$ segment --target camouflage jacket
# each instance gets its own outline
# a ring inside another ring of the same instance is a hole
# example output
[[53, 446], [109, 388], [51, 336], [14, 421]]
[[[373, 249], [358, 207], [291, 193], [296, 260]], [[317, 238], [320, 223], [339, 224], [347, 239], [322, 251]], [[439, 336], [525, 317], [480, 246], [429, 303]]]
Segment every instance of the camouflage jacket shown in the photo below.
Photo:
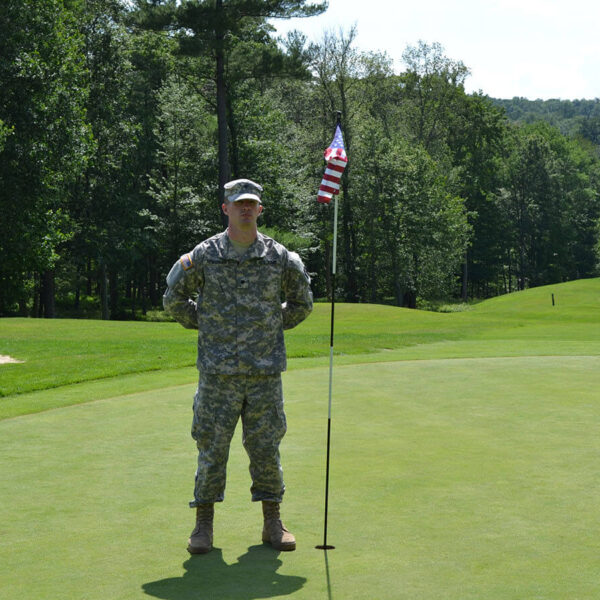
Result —
[[241, 257], [237, 255], [225, 231], [202, 242], [191, 252], [182, 256], [173, 266], [167, 277], [167, 289], [163, 299], [165, 309], [185, 328], [198, 328], [198, 369], [205, 373], [238, 374], [274, 374], [286, 369], [286, 357], [283, 330], [293, 328], [307, 317], [312, 309], [312, 293], [310, 289], [310, 279], [299, 256], [272, 239], [259, 233], [257, 238]]

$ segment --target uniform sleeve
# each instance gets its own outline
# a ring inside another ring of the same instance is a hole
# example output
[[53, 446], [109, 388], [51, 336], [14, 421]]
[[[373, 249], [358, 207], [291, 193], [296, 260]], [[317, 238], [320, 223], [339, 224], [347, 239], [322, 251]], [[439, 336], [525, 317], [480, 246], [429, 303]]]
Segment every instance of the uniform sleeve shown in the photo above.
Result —
[[182, 256], [172, 267], [167, 277], [167, 288], [163, 298], [163, 304], [165, 311], [184, 327], [190, 329], [198, 329], [196, 298], [203, 286], [202, 271], [193, 259], [194, 254], [190, 253]]
[[282, 305], [283, 321], [283, 325], [284, 329], [290, 329], [296, 326], [300, 323], [311, 313], [313, 306], [313, 299], [312, 292], [310, 288], [310, 278], [298, 254], [288, 251], [287, 263], [283, 279], [283, 289], [285, 301]]

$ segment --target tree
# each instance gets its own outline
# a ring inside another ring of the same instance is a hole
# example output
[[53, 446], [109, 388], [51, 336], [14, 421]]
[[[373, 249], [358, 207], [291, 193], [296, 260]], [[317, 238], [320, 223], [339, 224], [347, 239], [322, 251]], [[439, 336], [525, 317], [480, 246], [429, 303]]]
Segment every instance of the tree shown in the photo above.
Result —
[[447, 141], [452, 161], [453, 176], [458, 194], [464, 198], [473, 234], [463, 263], [461, 293], [463, 301], [467, 300], [470, 289], [478, 288], [478, 295], [488, 295], [488, 287], [498, 281], [503, 268], [502, 243], [503, 235], [502, 222], [493, 196], [501, 185], [502, 163], [507, 153], [505, 139], [509, 130], [503, 114], [487, 97], [480, 94], [464, 95], [457, 102], [450, 121]]
[[137, 241], [134, 251], [134, 258], [129, 263], [124, 292], [134, 313], [136, 305], [136, 286], [143, 312], [146, 304], [146, 291], [151, 306], [161, 305], [165, 270], [172, 262], [172, 254], [164, 261], [164, 248], [156, 238], [153, 222], [148, 222], [147, 215], [152, 213], [154, 207], [149, 197], [151, 175], [159, 170], [162, 162], [160, 150], [162, 141], [158, 124], [162, 111], [160, 100], [160, 92], [169, 75], [177, 71], [178, 66], [174, 56], [177, 42], [169, 37], [146, 31], [134, 31], [129, 33], [130, 43], [128, 58], [131, 64], [128, 112], [132, 115], [136, 125], [135, 149], [130, 161], [131, 195], [132, 209], [137, 209], [140, 217], [140, 230], [136, 237]]
[[544, 123], [539, 122], [531, 126], [515, 128], [512, 148], [507, 163], [507, 177], [505, 186], [498, 193], [498, 202], [504, 214], [505, 222], [509, 227], [506, 238], [508, 257], [514, 257], [516, 264], [515, 270], [518, 289], [574, 279], [578, 277], [591, 276], [595, 270], [594, 260], [595, 224], [599, 214], [598, 191], [590, 174], [594, 172], [591, 155], [583, 152], [576, 142], [567, 140], [555, 129]]
[[5, 124], [0, 118], [0, 152], [3, 150], [6, 139], [12, 134], [13, 130], [13, 129], [5, 125]]
[[143, 212], [150, 219], [147, 226], [153, 230], [156, 248], [165, 263], [169, 264], [187, 248], [193, 247], [197, 242], [199, 236], [207, 236], [214, 233], [218, 227], [212, 207], [209, 182], [214, 176], [214, 151], [212, 143], [216, 134], [216, 125], [203, 100], [181, 76], [174, 74], [167, 78], [157, 95], [159, 112], [156, 123], [155, 134], [159, 145], [157, 166], [151, 173], [149, 194], [154, 202], [153, 208]]
[[[353, 153], [353, 122], [358, 109], [356, 99], [352, 94], [358, 83], [363, 72], [362, 56], [353, 46], [358, 31], [353, 27], [347, 33], [340, 31], [339, 35], [329, 32], [325, 33], [320, 44], [312, 46], [310, 52], [313, 56], [312, 64], [321, 93], [320, 98], [322, 121], [320, 129], [324, 132], [322, 144], [325, 148], [332, 138], [332, 115], [341, 110], [344, 144], [349, 157]], [[353, 197], [351, 185], [352, 161], [348, 162], [342, 177], [341, 188], [343, 201], [341, 203], [341, 224], [340, 239], [342, 251], [341, 261], [346, 301], [357, 302], [359, 298], [358, 285], [358, 275], [356, 269], [358, 253], [354, 221]]]
[[446, 154], [448, 131], [454, 115], [464, 96], [464, 82], [470, 70], [460, 61], [452, 60], [444, 55], [443, 47], [439, 43], [427, 44], [420, 40], [417, 46], [408, 46], [402, 56], [409, 70], [402, 76], [402, 97], [405, 125], [414, 140], [425, 148], [431, 156], [439, 160]]
[[381, 124], [372, 120], [364, 122], [365, 130], [361, 138], [365, 141], [355, 150], [355, 160], [360, 166], [359, 172], [355, 172], [357, 198], [361, 198], [356, 211], [361, 220], [354, 226], [367, 234], [363, 238], [366, 247], [361, 256], [369, 261], [366, 296], [371, 301], [392, 297], [397, 305], [416, 308], [418, 298], [433, 299], [447, 296], [455, 285], [455, 273], [464, 253], [470, 232], [462, 199], [453, 195], [439, 167], [422, 147], [412, 145], [402, 138], [391, 139], [384, 137]]
[[[188, 56], [209, 57], [212, 62], [211, 80], [214, 85], [218, 128], [218, 162], [219, 166], [218, 197], [218, 215], [224, 196], [224, 185], [231, 177], [231, 166], [229, 154], [228, 97], [229, 92], [225, 75], [228, 62], [235, 40], [257, 40], [255, 33], [269, 27], [264, 19], [275, 18], [307, 17], [319, 14], [327, 8], [326, 2], [307, 6], [306, 0], [185, 0], [179, 2], [172, 0], [135, 0], [137, 9], [132, 15], [136, 23], [142, 27], [167, 30], [176, 34], [181, 53]], [[273, 53], [266, 51], [259, 58], [272, 60]], [[274, 49], [266, 41], [265, 50]], [[207, 73], [199, 73], [200, 78], [205, 78]]]
[[108, 319], [118, 311], [119, 295], [119, 276], [123, 265], [129, 265], [141, 227], [138, 211], [140, 196], [135, 193], [136, 181], [132, 175], [139, 126], [129, 109], [133, 78], [133, 70], [129, 57], [131, 39], [120, 22], [123, 9], [118, 0], [87, 0], [80, 8], [78, 18], [85, 45], [84, 54], [89, 94], [85, 112], [93, 134], [93, 150], [89, 161], [72, 190], [69, 213], [78, 226], [71, 248], [71, 254], [79, 272], [87, 271], [87, 277], [96, 281], [103, 319]]
[[35, 315], [54, 316], [54, 276], [61, 246], [73, 235], [73, 224], [66, 209], [69, 187], [86, 162], [90, 135], [85, 119], [85, 103], [87, 99], [85, 72], [79, 59], [82, 48], [82, 38], [71, 13], [60, 0], [16, 0], [0, 5], [0, 27], [3, 33], [0, 40], [0, 111], [3, 121], [0, 131], [0, 211], [3, 217], [0, 223], [0, 315], [13, 313], [17, 308], [23, 315], [31, 308]]

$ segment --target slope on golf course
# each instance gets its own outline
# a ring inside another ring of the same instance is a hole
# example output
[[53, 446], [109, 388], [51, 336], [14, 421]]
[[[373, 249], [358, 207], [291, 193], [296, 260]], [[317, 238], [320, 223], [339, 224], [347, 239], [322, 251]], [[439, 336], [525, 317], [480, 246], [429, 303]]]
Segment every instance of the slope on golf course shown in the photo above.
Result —
[[[532, 289], [488, 300], [457, 313], [435, 313], [378, 305], [336, 305], [335, 343], [336, 365], [416, 359], [556, 355], [600, 355], [600, 278]], [[21, 363], [0, 365], [0, 418], [147, 389], [195, 380], [195, 332], [184, 329], [174, 323], [152, 323], [81, 320], [16, 319], [0, 319], [0, 354], [10, 356]], [[286, 334], [290, 370], [329, 365], [330, 306], [316, 303], [314, 312], [308, 320]]]
[[[194, 383], [194, 336], [172, 324], [57, 322], [0, 319], [0, 353], [26, 362], [0, 366], [2, 420], [0, 424], [0, 598], [53, 599], [245, 599], [287, 597], [301, 599], [419, 599], [596, 598], [600, 563], [598, 479], [600, 404], [599, 279], [527, 291], [487, 301], [459, 313], [441, 314], [374, 306], [339, 306], [337, 310], [328, 541], [337, 548], [326, 553], [313, 548], [322, 542], [328, 375], [328, 306], [324, 306], [287, 338], [292, 360], [284, 381], [289, 430], [281, 448], [287, 488], [283, 518], [298, 538], [298, 551], [278, 554], [260, 543], [260, 507], [249, 502], [247, 463], [237, 432], [231, 450], [226, 501], [217, 507], [214, 553], [190, 558], [184, 547], [194, 516], [188, 508], [196, 455], [189, 431]], [[54, 352], [52, 370], [41, 366], [44, 355]], [[141, 372], [134, 371], [136, 347], [140, 356]]]

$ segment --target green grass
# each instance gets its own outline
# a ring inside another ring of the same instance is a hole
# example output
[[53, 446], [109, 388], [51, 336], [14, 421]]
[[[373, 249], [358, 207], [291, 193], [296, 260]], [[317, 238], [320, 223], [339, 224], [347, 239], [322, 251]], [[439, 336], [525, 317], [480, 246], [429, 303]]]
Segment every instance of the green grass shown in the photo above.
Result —
[[[411, 310], [379, 305], [336, 305], [335, 351], [342, 363], [369, 361], [464, 357], [485, 355], [510, 356], [547, 354], [570, 355], [582, 353], [600, 354], [600, 279], [589, 279], [560, 285], [537, 288], [485, 301], [464, 312], [438, 313]], [[0, 319], [0, 354], [7, 354], [25, 362], [1, 366], [0, 397], [129, 374], [189, 367], [195, 364], [195, 332], [183, 329], [175, 323], [110, 322], [85, 320]], [[289, 358], [304, 358], [299, 364], [291, 364], [291, 368], [324, 365], [328, 358], [330, 309], [329, 304], [317, 304], [310, 318], [286, 335]], [[555, 294], [555, 307], [551, 303], [551, 293]]]
[[9, 355], [24, 363], [2, 365], [2, 377], [0, 385], [0, 396], [3, 396], [127, 374], [182, 367], [194, 365], [194, 332], [182, 328], [173, 323], [149, 323], [59, 319], [55, 320], [14, 318], [16, 319], [0, 319], [0, 354]]
[[[281, 448], [287, 488], [283, 518], [299, 540], [297, 552], [279, 554], [260, 544], [260, 507], [250, 503], [247, 465], [238, 430], [231, 448], [226, 501], [217, 507], [214, 553], [190, 559], [184, 547], [194, 518], [186, 503], [191, 497], [196, 454], [189, 432], [196, 371], [193, 365], [195, 334], [173, 324], [0, 320], [1, 353], [27, 360], [23, 365], [0, 365], [2, 388], [13, 391], [0, 401], [0, 598], [130, 600], [146, 598], [229, 600], [288, 597], [300, 600], [483, 600], [596, 598], [600, 567], [598, 459], [600, 455], [600, 337], [599, 332], [600, 280], [588, 280], [528, 291], [483, 302], [463, 312], [438, 314], [376, 306], [337, 305], [328, 540], [337, 547], [326, 554], [313, 548], [322, 541], [328, 382], [329, 306], [318, 306], [313, 317], [286, 337], [293, 357], [284, 384], [289, 430]], [[136, 368], [135, 357], [146, 356]]]
[[288, 596], [296, 599], [477, 600], [595, 598], [600, 561], [598, 486], [600, 357], [529, 357], [519, 358], [412, 361], [342, 366], [335, 369], [328, 541], [337, 547], [326, 555], [313, 547], [322, 542], [327, 394], [327, 368], [297, 369], [284, 375], [289, 431], [281, 448], [288, 492], [282, 510], [286, 523], [299, 539], [296, 553], [278, 554], [260, 544], [260, 507], [250, 503], [247, 463], [237, 432], [232, 445], [226, 501], [216, 509], [215, 553], [191, 559], [184, 548], [194, 515], [187, 507], [192, 488], [196, 449], [189, 435], [193, 385], [165, 388], [1, 421], [0, 546], [3, 597], [46, 600], [69, 598], [130, 600], [145, 598], [242, 600]]

